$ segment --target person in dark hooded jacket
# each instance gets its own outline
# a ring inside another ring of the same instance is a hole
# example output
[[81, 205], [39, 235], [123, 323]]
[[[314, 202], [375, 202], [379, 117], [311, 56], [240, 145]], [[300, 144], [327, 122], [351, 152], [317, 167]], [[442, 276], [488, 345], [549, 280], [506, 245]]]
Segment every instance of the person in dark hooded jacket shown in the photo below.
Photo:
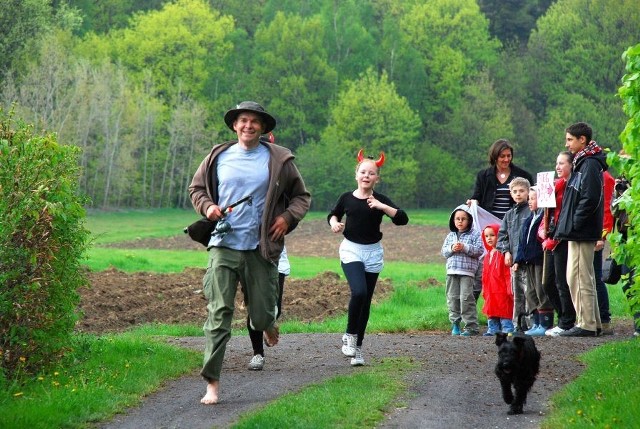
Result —
[[555, 239], [566, 240], [568, 244], [567, 269], [567, 280], [577, 317], [575, 326], [570, 330], [560, 333], [560, 336], [597, 336], [602, 327], [598, 307], [595, 276], [593, 265], [596, 242], [601, 239], [604, 213], [603, 172], [607, 169], [606, 158], [602, 149], [592, 138], [592, 129], [587, 123], [579, 122], [566, 128], [566, 146], [570, 152], [574, 154], [573, 171], [567, 183], [557, 227], [555, 233]]

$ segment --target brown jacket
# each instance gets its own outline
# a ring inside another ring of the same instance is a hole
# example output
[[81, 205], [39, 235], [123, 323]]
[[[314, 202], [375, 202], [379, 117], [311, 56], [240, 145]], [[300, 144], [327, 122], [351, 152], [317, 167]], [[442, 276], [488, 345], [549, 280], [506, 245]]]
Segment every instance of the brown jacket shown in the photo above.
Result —
[[[295, 157], [289, 149], [273, 144], [260, 142], [270, 151], [269, 172], [269, 183], [260, 230], [260, 251], [263, 257], [277, 264], [284, 245], [284, 240], [274, 242], [269, 239], [268, 231], [277, 216], [282, 216], [289, 226], [288, 232], [294, 229], [310, 208], [311, 197], [298, 170], [293, 161]], [[218, 198], [216, 166], [216, 157], [238, 141], [230, 141], [221, 144], [215, 145], [199, 166], [189, 187], [189, 194], [195, 210], [205, 217], [207, 210], [211, 205], [217, 204]]]

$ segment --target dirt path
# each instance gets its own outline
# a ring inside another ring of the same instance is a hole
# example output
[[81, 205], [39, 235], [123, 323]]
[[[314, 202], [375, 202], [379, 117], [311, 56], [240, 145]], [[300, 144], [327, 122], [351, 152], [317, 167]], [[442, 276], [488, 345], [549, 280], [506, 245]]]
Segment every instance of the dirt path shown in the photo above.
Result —
[[[507, 407], [500, 397], [500, 388], [493, 371], [496, 359], [496, 347], [491, 338], [479, 337], [470, 338], [452, 337], [445, 333], [395, 334], [370, 335], [365, 339], [367, 363], [371, 365], [386, 357], [410, 356], [420, 364], [420, 369], [408, 377], [409, 391], [402, 401], [403, 407], [391, 411], [378, 428], [504, 428], [537, 428], [548, 411], [548, 396], [576, 377], [584, 368], [576, 356], [604, 342], [626, 338], [631, 334], [631, 330], [614, 336], [594, 338], [537, 338], [536, 342], [542, 356], [540, 374], [530, 393], [523, 416], [507, 416]], [[177, 428], [208, 429], [214, 427], [230, 427], [242, 413], [261, 407], [283, 394], [296, 391], [309, 384], [340, 374], [348, 374], [363, 369], [351, 367], [340, 351], [340, 334], [291, 334], [283, 336], [279, 345], [267, 351], [265, 370], [256, 372], [248, 370], [246, 366], [250, 358], [250, 345], [247, 337], [233, 337], [229, 343], [221, 384], [221, 402], [213, 407], [199, 404], [205, 388], [203, 380], [196, 373], [170, 382], [160, 391], [147, 397], [142, 405], [98, 427], [105, 429], [142, 429]], [[181, 338], [171, 341], [182, 346], [203, 350], [203, 338]]]
[[[380, 428], [537, 428], [548, 411], [547, 401], [550, 395], [575, 378], [584, 369], [575, 356], [605, 342], [627, 338], [631, 335], [630, 322], [616, 327], [618, 335], [598, 338], [540, 338], [535, 340], [542, 354], [540, 375], [530, 394], [523, 416], [506, 416], [507, 406], [500, 398], [500, 388], [493, 371], [496, 359], [496, 347], [491, 338], [455, 338], [445, 333], [430, 333], [387, 335], [368, 335], [365, 339], [365, 357], [371, 365], [386, 357], [410, 356], [421, 364], [420, 370], [408, 377], [409, 392], [402, 402], [407, 406], [391, 411]], [[362, 369], [351, 367], [340, 351], [340, 334], [298, 335], [284, 335], [276, 348], [267, 350], [265, 371], [257, 372], [246, 370], [251, 356], [249, 338], [232, 337], [226, 354], [221, 383], [221, 403], [215, 406], [203, 406], [198, 402], [204, 393], [205, 385], [198, 373], [168, 383], [158, 392], [145, 399], [142, 405], [98, 427], [108, 429], [205, 428], [230, 426], [242, 413], [262, 406], [285, 393], [294, 392], [309, 384], [340, 374], [348, 374]], [[203, 269], [192, 269], [178, 274], [123, 273], [115, 270], [90, 274], [92, 288], [83, 290], [81, 306], [86, 315], [77, 328], [82, 331], [99, 333], [121, 331], [143, 323], [190, 323], [201, 325], [206, 316], [206, 304], [201, 290]], [[285, 285], [283, 320], [318, 321], [346, 312], [349, 296], [348, 286], [336, 273], [326, 272], [310, 280], [288, 279]], [[439, 250], [448, 229], [410, 225], [400, 228], [383, 223], [385, 260], [443, 263]], [[286, 240], [289, 255], [335, 258], [338, 271], [337, 251], [341, 236], [330, 233], [324, 220], [304, 221]], [[139, 240], [117, 244], [122, 248], [204, 249], [182, 235], [167, 239]], [[203, 338], [174, 339], [177, 344], [203, 351]], [[374, 299], [379, 300], [392, 290], [391, 281], [379, 281]], [[239, 293], [235, 321], [239, 328], [245, 323]], [[439, 283], [434, 279], [426, 279], [417, 286], [426, 287]]]

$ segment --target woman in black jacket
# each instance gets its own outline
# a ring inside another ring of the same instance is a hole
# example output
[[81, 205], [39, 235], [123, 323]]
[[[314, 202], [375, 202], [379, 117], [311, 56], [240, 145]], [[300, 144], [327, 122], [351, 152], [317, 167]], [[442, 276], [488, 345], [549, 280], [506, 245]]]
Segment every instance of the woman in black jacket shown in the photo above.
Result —
[[492, 144], [489, 150], [489, 161], [491, 166], [478, 172], [474, 188], [473, 194], [467, 202], [468, 206], [474, 201], [481, 207], [501, 219], [503, 218], [505, 213], [515, 204], [510, 195], [509, 188], [509, 183], [516, 177], [521, 177], [525, 178], [532, 184], [534, 183], [530, 173], [512, 163], [514, 152], [513, 148], [509, 141], [505, 139], [499, 139]]

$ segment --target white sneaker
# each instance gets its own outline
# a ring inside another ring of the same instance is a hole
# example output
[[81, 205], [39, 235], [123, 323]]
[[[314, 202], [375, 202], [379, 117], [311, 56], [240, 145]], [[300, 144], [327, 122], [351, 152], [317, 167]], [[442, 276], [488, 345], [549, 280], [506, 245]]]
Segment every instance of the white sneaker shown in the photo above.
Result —
[[248, 368], [251, 370], [262, 370], [264, 365], [264, 357], [258, 354], [255, 354], [249, 363]]
[[566, 331], [558, 326], [554, 327], [545, 331], [545, 336], [549, 336], [556, 337], [560, 335], [560, 333]]
[[351, 360], [351, 366], [363, 366], [365, 363], [362, 352], [360, 347], [356, 347], [355, 350], [355, 354], [353, 358]]
[[345, 333], [342, 338], [342, 353], [346, 356], [351, 357], [355, 356], [356, 352], [356, 348], [357, 336], [352, 334]]

